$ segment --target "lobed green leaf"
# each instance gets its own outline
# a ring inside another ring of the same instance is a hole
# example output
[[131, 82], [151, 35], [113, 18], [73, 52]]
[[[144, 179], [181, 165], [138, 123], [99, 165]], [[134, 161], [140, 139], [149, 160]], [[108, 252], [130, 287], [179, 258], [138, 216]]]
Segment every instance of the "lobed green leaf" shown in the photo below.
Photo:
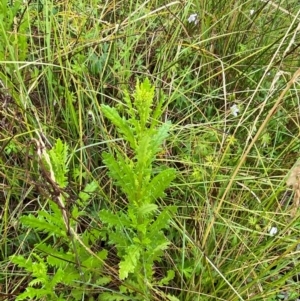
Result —
[[56, 235], [59, 237], [66, 237], [66, 231], [57, 226], [58, 225], [53, 224], [41, 217], [38, 218], [30, 214], [31, 215], [26, 216], [22, 216], [20, 219], [21, 222], [28, 227], [35, 229], [42, 232], [47, 233], [51, 235]]
[[68, 167], [67, 163], [68, 157], [68, 146], [65, 142], [64, 144], [60, 139], [57, 139], [55, 144], [52, 149], [48, 151], [50, 158], [52, 166], [53, 171], [55, 176], [55, 179], [57, 183], [61, 188], [65, 188], [68, 184], [68, 179], [67, 175], [68, 171]]
[[108, 167], [110, 176], [116, 181], [116, 185], [120, 187], [121, 187], [122, 191], [126, 194], [129, 200], [133, 202], [135, 199], [135, 192], [136, 194], [135, 188], [136, 184], [135, 182], [136, 176], [133, 170], [132, 166], [132, 162], [128, 159], [127, 161], [120, 155], [117, 156], [117, 161], [111, 154], [107, 153], [103, 153], [103, 161], [107, 167]]
[[133, 246], [128, 247], [126, 251], [127, 254], [125, 255], [119, 264], [119, 268], [120, 268], [119, 272], [119, 276], [120, 280], [123, 280], [127, 278], [129, 273], [133, 273], [138, 263], [138, 261], [141, 255], [141, 251], [140, 247], [136, 245], [131, 245]]
[[108, 224], [109, 227], [120, 227], [118, 228], [129, 227], [130, 225], [130, 223], [127, 216], [113, 213], [108, 210], [103, 209], [103, 210], [100, 211], [99, 216], [102, 222]]
[[175, 179], [176, 175], [176, 173], [175, 169], [167, 169], [162, 171], [151, 180], [151, 182], [146, 185], [143, 189], [143, 197], [152, 201], [154, 201], [158, 198], [164, 196], [164, 193], [165, 189], [169, 187], [171, 182]]
[[130, 127], [128, 122], [123, 118], [121, 117], [116, 109], [111, 107], [107, 105], [102, 105], [101, 108], [104, 115], [107, 118], [117, 127], [118, 132], [122, 135], [125, 140], [129, 142], [130, 145], [134, 150], [136, 146], [135, 136], [134, 135], [134, 130]]

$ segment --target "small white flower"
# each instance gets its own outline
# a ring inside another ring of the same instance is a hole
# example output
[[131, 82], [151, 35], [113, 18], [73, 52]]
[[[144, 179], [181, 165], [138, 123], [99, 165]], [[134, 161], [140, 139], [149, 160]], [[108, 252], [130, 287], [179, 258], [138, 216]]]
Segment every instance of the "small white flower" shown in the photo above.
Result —
[[270, 236], [275, 236], [276, 235], [278, 231], [277, 227], [271, 227], [269, 231]]
[[194, 23], [196, 25], [197, 24], [199, 20], [198, 21], [198, 16], [195, 12], [194, 14], [191, 14], [188, 19], [189, 24], [190, 23]]
[[255, 12], [255, 10], [253, 9], [250, 10], [250, 15], [253, 15]]
[[238, 114], [240, 110], [239, 109], [237, 105], [235, 103], [234, 105], [230, 107], [231, 113], [232, 115], [236, 117]]

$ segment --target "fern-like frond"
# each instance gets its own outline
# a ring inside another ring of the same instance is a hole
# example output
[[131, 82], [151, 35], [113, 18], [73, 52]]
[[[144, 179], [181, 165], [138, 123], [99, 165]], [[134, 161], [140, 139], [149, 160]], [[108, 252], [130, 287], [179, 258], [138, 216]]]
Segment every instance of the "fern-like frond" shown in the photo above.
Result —
[[137, 162], [135, 168], [136, 174], [140, 174], [144, 177], [151, 174], [151, 164], [155, 158], [154, 154], [154, 150], [152, 147], [152, 138], [151, 136], [147, 134], [140, 138], [136, 151], [136, 155], [135, 157]]
[[[161, 147], [163, 143], [168, 136], [168, 134], [171, 124], [169, 123], [165, 123], [160, 127], [156, 130], [149, 130], [145, 133], [142, 133], [142, 137], [138, 141], [138, 145], [136, 149], [136, 155], [135, 157], [137, 161], [136, 168], [136, 172], [137, 174], [146, 169], [148, 169], [148, 172], [151, 172], [151, 164], [155, 159], [156, 154], [161, 151], [162, 147]], [[144, 174], [146, 175], [148, 174], [144, 171]]]
[[50, 282], [48, 285], [49, 287], [53, 289], [58, 283], [64, 283], [65, 272], [60, 268], [55, 272], [55, 273]]
[[126, 229], [122, 230], [119, 229], [118, 231], [111, 231], [109, 235], [109, 244], [112, 244], [116, 245], [117, 249], [117, 255], [121, 257], [126, 253], [127, 248], [133, 244], [132, 235], [133, 237], [133, 235], [130, 229]]
[[146, 184], [146, 185], [143, 189], [143, 196], [145, 200], [148, 200], [155, 201], [157, 198], [162, 197], [166, 194], [164, 194], [165, 189], [169, 187], [171, 182], [175, 179], [176, 175], [176, 173], [175, 169], [173, 169], [169, 168], [162, 171], [152, 179], [150, 183]]
[[47, 296], [47, 291], [46, 293], [44, 289], [39, 289], [28, 286], [25, 291], [17, 296], [15, 300], [17, 301], [28, 300], [43, 300], [42, 298]]
[[20, 255], [14, 255], [10, 256], [10, 261], [15, 264], [22, 268], [29, 270], [32, 266], [32, 260], [29, 258], [26, 259], [24, 256]]
[[126, 110], [127, 114], [131, 117], [131, 120], [136, 120], [136, 114], [137, 112], [135, 108], [133, 108], [133, 107], [130, 94], [129, 93], [126, 89], [124, 92], [124, 97], [123, 95], [124, 103], [125, 101], [127, 107]]
[[140, 84], [137, 80], [136, 89], [134, 95], [134, 104], [139, 114], [139, 117], [142, 131], [144, 131], [147, 123], [150, 117], [152, 110], [151, 108], [153, 104], [153, 102], [155, 91], [155, 87], [151, 85], [151, 84], [148, 78], [147, 78], [141, 83]]
[[51, 209], [56, 211], [54, 211], [50, 213], [49, 212], [40, 210], [38, 213], [38, 218], [46, 220], [49, 224], [52, 224], [58, 227], [58, 228], [65, 229], [65, 226], [62, 217], [61, 211], [56, 203], [52, 202], [54, 203], [51, 203]]
[[102, 211], [101, 209], [99, 216], [102, 222], [106, 224], [110, 227], [117, 227], [119, 228], [128, 227], [130, 226], [130, 222], [127, 216], [126, 215], [116, 214], [115, 214], [108, 210], [103, 209]]
[[75, 262], [75, 258], [74, 254], [69, 254], [71, 253], [67, 252], [61, 248], [53, 248], [52, 246], [44, 244], [39, 244], [37, 248], [38, 250], [46, 255], [47, 255], [47, 263], [58, 268], [64, 268], [71, 262]]
[[116, 109], [106, 105], [102, 105], [101, 108], [104, 115], [107, 118], [116, 126], [118, 131], [126, 141], [128, 141], [130, 145], [134, 150], [136, 146], [135, 136], [134, 135], [134, 130], [130, 127], [128, 122], [123, 118], [121, 117]]
[[30, 286], [27, 287], [25, 292], [20, 294], [16, 299], [17, 300], [42, 300], [47, 300], [56, 301], [60, 300], [53, 290], [53, 287], [49, 282], [48, 285], [41, 288], [34, 288]]
[[156, 131], [152, 136], [151, 142], [151, 146], [150, 147], [154, 155], [161, 151], [163, 143], [169, 135], [169, 133], [171, 126], [171, 122], [168, 121], [168, 122], [162, 124]]
[[126, 251], [127, 254], [125, 255], [119, 264], [119, 277], [122, 281], [123, 280], [127, 278], [129, 273], [133, 273], [137, 265], [139, 259], [141, 255], [141, 247], [137, 245], [133, 245], [129, 247], [128, 247]]
[[110, 176], [116, 181], [117, 186], [121, 187], [122, 191], [126, 194], [129, 200], [133, 202], [135, 200], [136, 186], [135, 180], [136, 176], [133, 169], [133, 163], [129, 159], [125, 160], [121, 155], [117, 155], [117, 161], [110, 153], [103, 153], [103, 161], [108, 168]]
[[65, 229], [62, 229], [56, 225], [48, 222], [47, 220], [42, 217], [36, 217], [31, 214], [27, 216], [22, 216], [20, 219], [21, 222], [28, 227], [31, 228], [35, 229], [44, 233], [47, 233], [51, 235], [56, 235], [59, 237], [66, 237], [66, 233]]
[[36, 278], [32, 280], [28, 283], [28, 286], [34, 287], [35, 286], [44, 284], [40, 278]]
[[163, 210], [157, 217], [155, 221], [151, 224], [149, 234], [150, 236], [155, 237], [155, 234], [159, 231], [163, 229], [167, 229], [169, 227], [169, 223], [172, 217], [173, 216], [174, 216], [177, 210], [177, 207], [175, 206], [168, 206], [163, 209]]
[[138, 215], [145, 217], [150, 216], [155, 213], [158, 207], [156, 204], [146, 204], [148, 203], [141, 205], [138, 209]]
[[103, 264], [105, 259], [106, 259], [108, 254], [107, 250], [102, 250], [96, 253], [97, 257], [91, 256], [90, 254], [86, 260], [82, 261], [82, 265], [85, 266], [83, 267], [88, 269], [91, 268], [95, 268], [99, 269]]
[[60, 139], [57, 139], [55, 144], [52, 149], [48, 151], [50, 158], [52, 166], [52, 169], [55, 176], [55, 179], [57, 183], [61, 188], [65, 188], [66, 187], [68, 183], [68, 179], [67, 175], [68, 171], [68, 167], [67, 163], [68, 159], [68, 146], [65, 142], [64, 144]]

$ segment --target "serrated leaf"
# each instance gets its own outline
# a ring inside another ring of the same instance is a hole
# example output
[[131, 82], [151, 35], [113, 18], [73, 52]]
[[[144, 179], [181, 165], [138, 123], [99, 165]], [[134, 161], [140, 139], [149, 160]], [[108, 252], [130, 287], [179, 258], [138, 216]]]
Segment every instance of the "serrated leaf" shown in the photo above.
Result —
[[75, 262], [75, 255], [73, 254], [67, 253], [63, 250], [54, 249], [52, 246], [50, 246], [43, 244], [38, 245], [38, 250], [48, 255], [47, 258], [47, 262], [49, 265], [54, 266], [58, 268], [64, 268], [71, 262]]
[[66, 266], [67, 267], [63, 269], [64, 273], [64, 276], [63, 281], [64, 285], [69, 285], [73, 283], [74, 285], [74, 281], [77, 281], [80, 277], [80, 272], [78, 268], [75, 264], [70, 264]]
[[[49, 212], [40, 210], [38, 213], [38, 219], [42, 220], [42, 219], [46, 221], [50, 224], [56, 225], [59, 228], [63, 230], [64, 228], [65, 230], [65, 225], [62, 218], [61, 210], [58, 210], [54, 212], [49, 213]], [[58, 207], [54, 202], [54, 204], [57, 210], [58, 208]], [[53, 206], [52, 209], [54, 208]]]
[[138, 208], [138, 214], [139, 214], [143, 216], [151, 215], [152, 214], [157, 210], [158, 206], [155, 204], [144, 204], [139, 207], [141, 208]]
[[53, 289], [58, 283], [64, 282], [63, 280], [65, 276], [65, 272], [61, 269], [58, 269], [55, 274], [52, 278], [50, 284], [50, 288], [52, 285]]
[[108, 251], [105, 249], [102, 250], [96, 253], [97, 257], [103, 261], [107, 258], [108, 254]]
[[59, 237], [66, 237], [66, 231], [65, 231], [61, 229], [56, 225], [51, 224], [45, 220], [41, 218], [37, 218], [32, 215], [27, 215], [29, 216], [22, 216], [20, 219], [21, 222], [28, 227], [32, 228], [45, 233], [52, 234], [50, 235], [55, 234]]
[[[29, 298], [30, 298], [31, 301], [32, 299], [34, 296], [34, 295], [26, 291], [22, 293], [17, 296], [15, 300], [17, 301], [21, 301], [26, 299]], [[26, 289], [27, 291], [27, 288]]]
[[134, 271], [137, 265], [137, 263], [140, 257], [140, 247], [135, 245], [131, 245], [133, 246], [128, 247], [126, 251], [127, 253], [119, 264], [119, 276], [120, 280], [123, 280], [127, 278], [129, 273], [135, 272]]
[[127, 211], [127, 215], [129, 218], [131, 222], [131, 226], [132, 225], [135, 227], [138, 223], [137, 208], [134, 206], [129, 206], [128, 210]]
[[68, 261], [64, 258], [63, 257], [59, 258], [57, 258], [55, 254], [50, 254], [52, 255], [47, 256], [47, 263], [52, 266], [54, 266], [58, 268], [65, 268], [69, 263], [70, 262], [74, 262], [74, 257], [69, 255], [67, 256], [70, 257], [70, 260]]
[[[85, 260], [82, 263], [83, 266], [88, 269], [92, 268], [97, 269], [95, 268], [99, 269], [103, 264], [105, 259], [106, 259], [107, 255], [107, 250], [103, 250], [97, 253], [97, 257], [91, 256], [90, 256]], [[100, 262], [99, 260], [100, 258]]]
[[10, 258], [11, 262], [19, 266], [19, 267], [27, 269], [32, 266], [32, 260], [29, 258], [26, 259], [24, 256], [20, 255], [14, 255], [10, 256]]
[[62, 142], [61, 139], [57, 139], [55, 144], [52, 149], [48, 151], [50, 158], [52, 166], [53, 171], [55, 176], [55, 180], [57, 183], [61, 188], [65, 188], [67, 186], [68, 182], [67, 174], [68, 172], [67, 159], [68, 161], [68, 146], [67, 144]]
[[104, 209], [100, 211], [99, 216], [102, 222], [107, 224], [111, 227], [120, 227], [120, 228], [124, 227], [128, 227], [130, 224], [129, 220], [128, 219], [125, 215], [120, 215], [122, 216], [113, 213], [107, 210]]
[[120, 155], [117, 156], [117, 161], [111, 154], [107, 153], [103, 153], [103, 161], [108, 168], [109, 170], [109, 175], [116, 181], [116, 185], [120, 187], [127, 196], [130, 201], [134, 201], [135, 199], [135, 180], [136, 176], [133, 170], [132, 166], [133, 166], [132, 162], [128, 161], [124, 161], [126, 160]]
[[163, 210], [157, 217], [155, 221], [153, 223], [150, 228], [151, 229], [149, 235], [154, 237], [156, 232], [157, 234], [160, 230], [165, 229], [167, 228], [170, 220], [175, 213], [177, 209], [177, 207], [175, 206], [168, 206], [163, 209]]
[[[63, 221], [61, 209], [59, 207], [52, 199], [49, 203], [51, 211], [50, 209], [49, 211], [43, 210], [39, 210], [38, 212], [38, 216], [44, 216], [46, 219], [47, 221], [48, 217], [50, 221], [54, 220], [53, 224], [62, 225], [59, 227], [63, 227], [64, 224]], [[61, 200], [64, 201], [63, 195], [62, 197], [61, 195]]]
[[83, 202], [87, 202], [90, 198], [91, 196], [90, 194], [95, 192], [99, 187], [99, 185], [96, 181], [92, 181], [92, 182], [86, 185], [84, 189], [84, 190], [79, 193], [79, 197]]
[[47, 283], [48, 278], [47, 275], [47, 267], [45, 262], [43, 261], [39, 261], [41, 262], [33, 262], [32, 267], [31, 265], [31, 269], [30, 267], [33, 276], [40, 279], [42, 283]]
[[175, 170], [170, 168], [162, 171], [152, 179], [150, 183], [143, 189], [144, 193], [144, 199], [148, 199], [153, 201], [160, 197], [164, 197], [164, 190], [169, 187], [171, 182], [173, 181], [176, 176], [176, 172]]
[[43, 284], [43, 283], [40, 278], [35, 278], [37, 279], [34, 279], [28, 283], [29, 284], [27, 285], [32, 287], [38, 284]]
[[169, 136], [169, 132], [171, 127], [171, 123], [170, 122], [166, 122], [158, 128], [156, 132], [153, 136], [151, 140], [151, 144], [150, 148], [154, 154], [157, 154], [160, 150], [161, 152], [161, 147], [166, 138]]
[[102, 105], [101, 107], [102, 111], [106, 118], [107, 118], [117, 127], [117, 131], [121, 133], [123, 138], [130, 143], [130, 146], [135, 150], [136, 144], [134, 135], [133, 130], [129, 125], [127, 121], [121, 117], [116, 109], [106, 105]]
[[[165, 239], [164, 240], [164, 241], [155, 247], [151, 246], [153, 247], [147, 251], [148, 258], [147, 259], [149, 263], [152, 263], [154, 261], [161, 261], [162, 256], [164, 255], [164, 251], [169, 247], [170, 243], [170, 242]], [[156, 244], [159, 242], [155, 241]], [[161, 242], [162, 240], [158, 241]]]
[[132, 241], [128, 234], [124, 232], [119, 230], [119, 231], [110, 232], [109, 235], [109, 244], [113, 244], [116, 245], [117, 249], [117, 254], [119, 257], [123, 256], [126, 251], [127, 247], [131, 245], [132, 243]]
[[175, 274], [174, 270], [169, 270], [168, 269], [167, 274], [164, 278], [159, 281], [160, 286], [161, 285], [165, 285], [169, 284], [169, 283], [173, 278], [174, 280]]
[[148, 224], [151, 222], [148, 220], [144, 220], [144, 222], [142, 223], [140, 223], [135, 226], [136, 230], [137, 230], [144, 234], [145, 235], [147, 231], [148, 227]]
[[168, 294], [165, 296], [169, 299], [167, 300], [174, 301], [181, 301], [176, 297], [172, 295]]
[[30, 299], [28, 300], [34, 300], [36, 297], [39, 300], [47, 294], [45, 291], [45, 290], [33, 288], [33, 287], [28, 286], [26, 289], [26, 291], [18, 295], [15, 300], [18, 301], [24, 300], [28, 298]]
[[157, 153], [162, 150], [161, 146], [166, 138], [168, 137], [168, 133], [170, 126], [168, 123], [162, 125], [159, 129], [155, 130], [150, 130], [145, 133], [143, 133], [138, 142], [138, 145], [136, 149], [136, 158], [137, 162], [136, 167], [136, 174], [143, 172], [144, 177], [148, 175], [145, 169], [149, 169], [149, 172], [151, 172], [151, 164], [155, 159]]
[[150, 114], [152, 110], [151, 107], [153, 103], [153, 100], [155, 91], [155, 87], [151, 85], [151, 84], [148, 78], [144, 78], [146, 79], [141, 83], [137, 82], [135, 92], [133, 96], [134, 96], [134, 104], [139, 114], [140, 123], [143, 130], [147, 122], [150, 117]]
[[99, 286], [103, 286], [109, 284], [111, 282], [111, 278], [107, 276], [102, 277], [98, 278], [95, 282], [95, 284]]
[[147, 174], [144, 169], [149, 169], [149, 172], [151, 172], [151, 168], [150, 170], [149, 168], [152, 162], [155, 158], [154, 151], [151, 147], [151, 143], [152, 137], [146, 134], [144, 135], [139, 140], [138, 145], [136, 151], [136, 161], [137, 159], [136, 168], [136, 173], [141, 173], [142, 171], [145, 177]]

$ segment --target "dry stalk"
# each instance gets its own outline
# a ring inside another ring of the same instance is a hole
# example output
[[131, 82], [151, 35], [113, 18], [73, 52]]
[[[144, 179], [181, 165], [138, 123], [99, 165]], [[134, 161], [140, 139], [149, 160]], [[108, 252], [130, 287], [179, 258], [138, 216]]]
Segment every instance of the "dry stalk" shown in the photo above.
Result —
[[294, 197], [292, 206], [291, 211], [291, 217], [295, 217], [296, 214], [300, 204], [300, 163], [297, 163], [291, 170], [288, 178], [286, 182], [287, 186], [292, 186], [292, 188], [294, 192]]

